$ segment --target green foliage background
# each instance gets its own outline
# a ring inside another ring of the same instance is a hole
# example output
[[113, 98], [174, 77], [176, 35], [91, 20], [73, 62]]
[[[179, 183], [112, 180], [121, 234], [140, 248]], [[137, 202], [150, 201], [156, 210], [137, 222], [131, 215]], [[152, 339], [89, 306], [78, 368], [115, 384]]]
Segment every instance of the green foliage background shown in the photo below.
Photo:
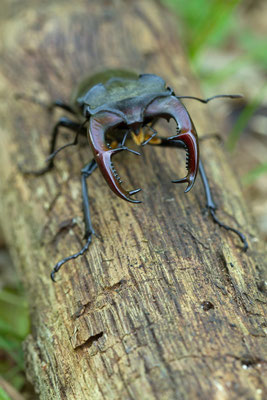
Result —
[[[191, 0], [187, 1], [181, 0], [162, 0], [162, 2], [173, 10], [177, 14], [178, 20], [178, 29], [184, 43], [192, 66], [200, 80], [204, 91], [211, 88], [227, 79], [230, 76], [234, 76], [248, 66], [256, 66], [264, 74], [267, 70], [266, 36], [257, 34], [243, 22], [241, 8], [243, 12], [245, 8], [250, 6], [249, 1], [235, 0]], [[234, 60], [227, 66], [219, 69], [215, 72], [207, 71], [202, 62], [203, 53], [210, 48], [224, 48], [233, 37], [236, 46], [239, 50]], [[228, 138], [227, 145], [228, 150], [233, 153], [242, 133], [252, 115], [259, 106], [263, 98], [267, 92], [267, 85], [259, 88], [258, 93], [244, 109], [240, 115]], [[254, 180], [263, 174], [267, 173], [266, 163], [264, 162], [248, 174], [243, 177], [243, 184], [251, 184], [253, 175]]]

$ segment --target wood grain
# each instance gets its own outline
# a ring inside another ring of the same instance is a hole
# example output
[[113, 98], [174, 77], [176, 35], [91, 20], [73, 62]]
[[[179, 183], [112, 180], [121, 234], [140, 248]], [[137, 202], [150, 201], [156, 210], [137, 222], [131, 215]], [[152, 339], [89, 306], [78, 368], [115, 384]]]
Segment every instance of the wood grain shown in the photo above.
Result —
[[[25, 344], [27, 374], [42, 399], [264, 399], [266, 362], [266, 340], [264, 268], [266, 264], [262, 246], [252, 225], [229, 161], [220, 144], [214, 138], [201, 143], [201, 155], [209, 176], [221, 219], [243, 231], [248, 236], [250, 248], [246, 255], [241, 250], [238, 238], [214, 225], [209, 216], [204, 213], [205, 201], [200, 181], [187, 196], [181, 186], [172, 184], [170, 180], [183, 175], [184, 157], [178, 150], [145, 147], [141, 159], [129, 153], [118, 157], [116, 163], [123, 179], [133, 188], [142, 187], [141, 205], [131, 205], [114, 196], [97, 170], [88, 181], [93, 224], [103, 241], [94, 238], [87, 255], [65, 265], [58, 275], [58, 282], [53, 285], [49, 276], [52, 266], [61, 258], [79, 250], [82, 243], [83, 227], [81, 203], [80, 170], [92, 157], [86, 142], [81, 149], [69, 148], [58, 156], [55, 170], [42, 177], [25, 177], [19, 173], [18, 164], [33, 168], [43, 166], [48, 148], [50, 130], [60, 114], [50, 115], [38, 105], [15, 100], [15, 93], [26, 93], [47, 101], [58, 98], [67, 101], [75, 84], [88, 72], [117, 67], [159, 74], [179, 94], [200, 95], [199, 87], [191, 72], [176, 31], [176, 24], [172, 16], [155, 1], [80, 1], [35, 2], [23, 0], [15, 9], [6, 1], [5, 18], [1, 25], [0, 104], [1, 126], [0, 166], [1, 223], [29, 299], [33, 329]], [[187, 101], [188, 107], [200, 134], [214, 132], [216, 127], [209, 117], [207, 106]], [[62, 144], [68, 140], [62, 133]]]

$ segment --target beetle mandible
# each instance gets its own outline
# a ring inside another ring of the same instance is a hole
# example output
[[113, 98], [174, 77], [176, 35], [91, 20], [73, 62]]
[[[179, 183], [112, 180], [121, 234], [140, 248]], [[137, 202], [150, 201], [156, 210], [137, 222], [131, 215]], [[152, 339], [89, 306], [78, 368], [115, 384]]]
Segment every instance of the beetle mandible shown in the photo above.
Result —
[[[165, 81], [159, 76], [152, 74], [143, 74], [139, 75], [133, 72], [122, 70], [108, 70], [83, 79], [75, 89], [68, 104], [59, 100], [51, 104], [49, 108], [59, 107], [79, 118], [83, 117], [85, 122], [81, 123], [64, 117], [59, 120], [54, 127], [51, 138], [50, 153], [47, 166], [37, 171], [27, 171], [26, 173], [41, 175], [52, 169], [54, 165], [54, 157], [64, 148], [77, 144], [79, 136], [87, 134], [89, 143], [94, 157], [81, 171], [82, 179], [82, 189], [86, 244], [80, 251], [59, 261], [54, 267], [51, 273], [51, 278], [55, 282], [55, 275], [63, 264], [82, 255], [88, 250], [94, 231], [91, 220], [87, 184], [86, 180], [94, 171], [98, 167], [110, 188], [116, 195], [125, 200], [134, 203], [140, 203], [140, 201], [131, 197], [142, 189], [127, 191], [122, 187], [122, 182], [113, 165], [112, 158], [116, 153], [126, 150], [139, 155], [141, 154], [127, 147], [126, 142], [130, 134], [135, 143], [143, 146], [147, 144], [180, 148], [185, 149], [187, 174], [184, 178], [171, 181], [175, 183], [187, 183], [186, 193], [193, 187], [199, 170], [205, 191], [207, 208], [215, 223], [227, 230], [231, 231], [238, 235], [243, 244], [243, 251], [247, 250], [248, 246], [245, 236], [239, 231], [222, 223], [215, 214], [216, 208], [203, 165], [199, 157], [199, 148], [197, 132], [193, 122], [186, 108], [180, 99], [187, 98], [206, 103], [216, 98], [240, 98], [240, 95], [219, 95], [206, 99], [190, 96], [176, 96], [173, 90], [165, 85]], [[159, 136], [154, 126], [161, 117], [169, 121], [172, 117], [176, 123], [176, 134], [167, 138]], [[74, 141], [55, 150], [58, 133], [62, 126], [76, 133]], [[144, 133], [144, 127], [152, 133]]]

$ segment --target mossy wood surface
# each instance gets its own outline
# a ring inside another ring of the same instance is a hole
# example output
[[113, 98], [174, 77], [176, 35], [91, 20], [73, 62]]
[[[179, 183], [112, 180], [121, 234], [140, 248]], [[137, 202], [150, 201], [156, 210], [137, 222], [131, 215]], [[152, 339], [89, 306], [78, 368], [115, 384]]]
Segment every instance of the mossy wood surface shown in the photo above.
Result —
[[[80, 170], [92, 157], [87, 142], [80, 148], [69, 148], [57, 156], [55, 170], [42, 177], [25, 177], [18, 171], [18, 163], [28, 168], [42, 167], [47, 154], [50, 132], [55, 121], [66, 113], [58, 111], [52, 116], [37, 104], [15, 99], [16, 92], [33, 95], [44, 101], [60, 98], [67, 101], [73, 88], [83, 75], [107, 68], [124, 68], [161, 75], [178, 94], [201, 95], [196, 80], [192, 76], [176, 30], [176, 21], [157, 1], [131, 1], [50, 1], [44, 2], [22, 1], [12, 7], [12, 2], [2, 1], [0, 64], [1, 125], [0, 168], [1, 223], [28, 296], [32, 321], [32, 331], [25, 344], [27, 374], [42, 399], [180, 399], [264, 399], [264, 370], [266, 366], [266, 347], [264, 317], [265, 292], [263, 270], [265, 261], [260, 243], [253, 228], [242, 198], [239, 185], [221, 145], [216, 139], [205, 140], [200, 145], [202, 157], [219, 210], [218, 215], [225, 223], [232, 224], [247, 235], [250, 247], [247, 254], [242, 253], [239, 238], [217, 227], [204, 211], [205, 200], [200, 178], [191, 193], [183, 194], [184, 187], [170, 183], [184, 174], [184, 156], [180, 150], [144, 147], [142, 158], [128, 153], [116, 157], [116, 165], [126, 185], [132, 188], [142, 187], [144, 191], [138, 194], [143, 203], [137, 206], [123, 201], [113, 195], [98, 170], [88, 180], [93, 225], [102, 240], [95, 237], [87, 255], [65, 265], [57, 276], [58, 283], [52, 284], [49, 274], [56, 261], [80, 249], [84, 230], [81, 204]], [[208, 107], [193, 101], [186, 102], [200, 134], [213, 133], [216, 129], [208, 114]], [[72, 135], [63, 130], [59, 145], [71, 140]]]

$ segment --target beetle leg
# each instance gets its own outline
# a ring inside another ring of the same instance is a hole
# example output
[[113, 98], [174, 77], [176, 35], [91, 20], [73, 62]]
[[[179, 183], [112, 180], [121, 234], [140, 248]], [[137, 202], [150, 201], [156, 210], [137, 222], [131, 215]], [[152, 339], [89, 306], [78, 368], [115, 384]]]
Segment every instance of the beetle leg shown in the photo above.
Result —
[[93, 159], [90, 163], [85, 166], [81, 171], [82, 177], [82, 187], [83, 207], [84, 217], [85, 229], [85, 233], [84, 237], [86, 242], [83, 248], [78, 252], [70, 256], [63, 259], [56, 264], [51, 273], [51, 278], [55, 283], [55, 275], [59, 270], [63, 264], [84, 254], [88, 249], [92, 239], [92, 235], [95, 234], [91, 221], [90, 210], [88, 192], [87, 182], [86, 181], [88, 177], [92, 174], [97, 167], [97, 162]]
[[[81, 132], [86, 133], [86, 128], [85, 130], [84, 126], [77, 122], [71, 120], [65, 117], [62, 117], [56, 124], [53, 129], [51, 137], [50, 148], [50, 155], [47, 160], [48, 162], [47, 166], [41, 169], [37, 170], [21, 171], [25, 174], [38, 175], [36, 176], [42, 175], [46, 173], [54, 167], [54, 161], [53, 159], [58, 152], [64, 148], [65, 148], [72, 145], [76, 145], [78, 141], [78, 137]], [[76, 132], [76, 135], [74, 141], [64, 146], [63, 146], [55, 152], [55, 148], [58, 134], [59, 134], [59, 128], [62, 128], [60, 127], [64, 127], [72, 131]]]
[[200, 159], [199, 166], [199, 170], [204, 188], [206, 197], [206, 206], [209, 212], [213, 219], [214, 223], [218, 224], [221, 227], [238, 235], [243, 244], [243, 251], [246, 252], [248, 248], [248, 244], [245, 235], [238, 230], [227, 225], [226, 225], [219, 220], [215, 214], [216, 212], [216, 208], [217, 208], [213, 200], [207, 176], [206, 175], [203, 164]]
[[[47, 157], [46, 162], [48, 162], [52, 160], [60, 151], [68, 147], [73, 146], [78, 144], [78, 138], [81, 133], [86, 134], [86, 128], [84, 127], [87, 122], [87, 120], [85, 120], [82, 124], [81, 123], [77, 129], [75, 129], [76, 133], [75, 137], [73, 141], [62, 146], [58, 149], [53, 152]], [[73, 122], [71, 122], [74, 124], [77, 124]], [[78, 127], [78, 124], [77, 125]]]
[[[248, 248], [248, 244], [245, 236], [242, 232], [223, 223], [217, 218], [216, 213], [217, 208], [214, 201], [211, 191], [207, 176], [201, 159], [199, 161], [199, 170], [201, 178], [205, 192], [206, 200], [206, 207], [210, 214], [214, 222], [223, 228], [236, 234], [240, 239], [243, 244], [243, 251], [246, 252]], [[170, 141], [166, 138], [158, 136], [161, 142], [157, 143], [150, 142], [149, 145], [157, 145], [167, 147], [173, 147], [185, 149], [184, 143], [180, 141], [176, 140]]]

